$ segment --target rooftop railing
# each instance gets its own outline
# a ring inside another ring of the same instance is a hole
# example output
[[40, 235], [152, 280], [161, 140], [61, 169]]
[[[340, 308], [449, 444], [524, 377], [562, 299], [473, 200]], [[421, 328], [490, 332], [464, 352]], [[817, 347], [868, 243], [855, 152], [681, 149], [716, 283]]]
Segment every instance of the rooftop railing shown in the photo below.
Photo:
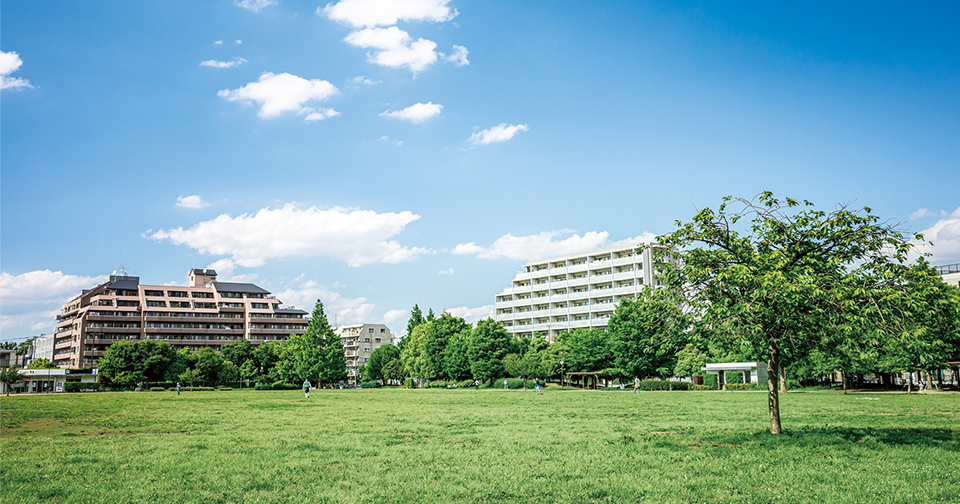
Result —
[[942, 266], [937, 266], [936, 269], [940, 275], [944, 275], [954, 273], [960, 273], [960, 263], [951, 264]]

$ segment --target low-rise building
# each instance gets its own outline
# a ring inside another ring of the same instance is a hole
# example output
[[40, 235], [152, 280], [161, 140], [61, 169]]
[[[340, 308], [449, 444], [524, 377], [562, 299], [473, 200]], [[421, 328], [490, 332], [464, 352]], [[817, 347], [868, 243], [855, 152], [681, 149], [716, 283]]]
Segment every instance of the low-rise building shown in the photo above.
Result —
[[206, 346], [219, 351], [221, 346], [237, 339], [246, 339], [255, 344], [267, 341], [284, 340], [291, 334], [304, 334], [308, 323], [306, 311], [285, 306], [267, 291], [251, 283], [218, 282], [216, 270], [208, 269], [191, 269], [187, 286], [140, 285], [138, 277], [123, 274], [111, 276], [103, 283], [83, 292], [66, 303], [58, 316], [54, 340], [53, 361], [62, 368], [95, 368], [104, 351], [116, 341], [150, 339], [166, 341], [177, 349], [188, 348], [193, 351]]
[[344, 349], [348, 379], [348, 383], [358, 383], [358, 369], [368, 363], [373, 350], [384, 344], [393, 343], [393, 336], [389, 328], [383, 324], [359, 324], [353, 325], [336, 327], [334, 331], [341, 339]]
[[624, 298], [634, 298], [645, 288], [654, 284], [652, 249], [644, 244], [630, 246], [567, 256], [527, 263], [513, 280], [511, 286], [496, 295], [494, 319], [502, 323], [508, 332], [520, 338], [541, 334], [550, 340], [567, 330], [592, 327], [605, 328], [619, 301]]

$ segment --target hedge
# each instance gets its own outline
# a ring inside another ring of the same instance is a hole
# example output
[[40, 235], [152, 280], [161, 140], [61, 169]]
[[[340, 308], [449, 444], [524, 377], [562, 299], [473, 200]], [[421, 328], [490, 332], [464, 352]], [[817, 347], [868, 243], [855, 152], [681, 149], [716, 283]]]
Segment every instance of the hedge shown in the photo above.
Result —
[[639, 390], [648, 391], [657, 391], [680, 390], [689, 390], [690, 383], [686, 382], [680, 382], [657, 380], [645, 380], [640, 382]]
[[155, 386], [154, 387], [150, 387], [149, 391], [159, 392], [166, 391], [167, 389], [163, 387]]
[[767, 390], [766, 384], [750, 383], [735, 383], [733, 384], [726, 384], [723, 386], [723, 390]]
[[375, 381], [364, 381], [360, 383], [360, 387], [361, 389], [374, 388], [378, 388], [379, 384]]
[[709, 373], [704, 376], [704, 385], [712, 390], [719, 390], [718, 381], [718, 375], [715, 373]]
[[100, 384], [95, 382], [65, 382], [64, 385], [64, 392], [98, 391], [101, 390]]

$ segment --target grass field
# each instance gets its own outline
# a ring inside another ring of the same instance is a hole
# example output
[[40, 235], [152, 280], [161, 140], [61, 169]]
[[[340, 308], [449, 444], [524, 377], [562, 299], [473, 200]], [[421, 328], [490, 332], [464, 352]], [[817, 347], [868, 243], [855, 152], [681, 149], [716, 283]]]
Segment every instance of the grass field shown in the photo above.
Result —
[[253, 391], [108, 393], [2, 397], [0, 500], [5, 503], [258, 502], [348, 503], [499, 502], [678, 502], [809, 503], [822, 502], [960, 502], [960, 396], [953, 394], [906, 395], [889, 393], [843, 395], [835, 392], [791, 393], [781, 397], [785, 436], [769, 436], [764, 392], [647, 392], [635, 398], [630, 392], [548, 391], [540, 397], [531, 392], [486, 390], [379, 390], [313, 391], [308, 401], [300, 391]]

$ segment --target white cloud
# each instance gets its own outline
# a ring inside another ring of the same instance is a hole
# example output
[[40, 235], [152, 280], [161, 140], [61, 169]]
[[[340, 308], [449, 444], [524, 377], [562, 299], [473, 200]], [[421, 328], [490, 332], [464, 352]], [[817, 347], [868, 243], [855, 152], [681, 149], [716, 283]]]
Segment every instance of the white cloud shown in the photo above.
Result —
[[249, 83], [240, 88], [232, 90], [221, 90], [217, 94], [224, 99], [249, 104], [254, 102], [260, 105], [258, 116], [262, 118], [273, 118], [287, 112], [291, 112], [306, 116], [305, 121], [309, 122], [320, 119], [340, 115], [332, 109], [322, 109], [306, 106], [308, 102], [324, 101], [338, 92], [337, 88], [325, 80], [315, 79], [308, 80], [288, 73], [274, 74], [266, 71], [260, 77], [258, 81]]
[[222, 45], [223, 43], [223, 41], [221, 40], [218, 40], [214, 41], [214, 44], [217, 45]]
[[377, 49], [367, 55], [369, 62], [393, 68], [407, 67], [415, 74], [425, 69], [438, 60], [438, 54], [435, 50], [437, 46], [435, 42], [421, 38], [414, 41], [407, 32], [395, 27], [387, 28], [368, 28], [350, 33], [344, 40], [351, 45], [358, 47]]
[[374, 81], [365, 77], [366, 76], [362, 76], [357, 76], [353, 78], [348, 81], [355, 84], [374, 85], [382, 83], [382, 81]]
[[19, 78], [9, 78], [8, 75], [18, 70], [23, 63], [17, 52], [4, 52], [0, 51], [0, 89], [12, 89], [16, 90], [21, 89], [34, 88], [27, 79]]
[[452, 267], [446, 270], [442, 270], [437, 273], [440, 275], [451, 275], [451, 277], [454, 273], [454, 269]]
[[310, 313], [318, 299], [323, 303], [325, 313], [330, 325], [345, 325], [369, 322], [376, 308], [375, 304], [368, 302], [365, 297], [351, 298], [345, 297], [328, 286], [322, 285], [314, 281], [305, 281], [275, 294], [286, 307], [294, 306]]
[[393, 111], [387, 110], [378, 115], [382, 117], [392, 118], [409, 121], [415, 123], [420, 123], [425, 121], [440, 114], [444, 105], [429, 103], [417, 103], [401, 110]]
[[508, 141], [519, 132], [528, 130], [527, 124], [509, 125], [505, 123], [500, 124], [474, 134], [467, 140], [476, 145], [486, 145], [494, 143], [498, 143]]
[[400, 146], [404, 145], [402, 140], [391, 140], [387, 135], [380, 137], [379, 140], [387, 143], [393, 145]]
[[425, 248], [403, 246], [391, 238], [402, 232], [406, 225], [421, 218], [409, 211], [378, 213], [373, 211], [335, 207], [324, 209], [313, 206], [305, 210], [291, 203], [275, 209], [265, 208], [254, 214], [245, 214], [235, 217], [225, 214], [210, 220], [201, 222], [188, 229], [178, 228], [158, 231], [148, 237], [159, 241], [168, 240], [177, 245], [185, 244], [203, 254], [228, 256], [237, 264], [244, 267], [261, 267], [267, 259], [295, 256], [308, 257], [324, 256], [345, 261], [351, 267], [374, 263], [396, 263], [417, 260], [420, 256], [432, 252]]
[[212, 67], [215, 68], [231, 68], [242, 64], [248, 62], [243, 58], [238, 57], [230, 61], [206, 60], [201, 62], [200, 66]]
[[309, 123], [334, 117], [341, 115], [338, 111], [331, 109], [325, 109], [321, 108], [319, 109], [310, 109], [309, 113], [306, 114], [304, 121]]
[[191, 195], [187, 196], [178, 196], [176, 206], [179, 207], [191, 209], [201, 209], [210, 206], [210, 204], [203, 200], [200, 196], [196, 195]]
[[23, 336], [33, 335], [37, 331], [49, 331], [55, 327], [55, 317], [64, 303], [73, 297], [80, 294], [82, 290], [92, 288], [105, 280], [105, 276], [92, 277], [65, 274], [59, 271], [38, 270], [16, 275], [5, 272], [0, 273], [0, 326], [6, 334], [23, 331]]
[[404, 309], [391, 309], [386, 312], [383, 316], [384, 325], [385, 324], [389, 325], [397, 321], [402, 321], [408, 317], [408, 310]]
[[960, 262], [960, 207], [947, 216], [943, 217], [930, 227], [922, 231], [924, 240], [933, 244], [914, 242], [918, 253], [931, 253], [930, 263], [936, 265], [942, 265]]
[[469, 51], [463, 46], [457, 45], [453, 45], [454, 52], [446, 57], [446, 60], [453, 63], [458, 66], [463, 66], [471, 64], [467, 58]]
[[273, 5], [277, 5], [279, 3], [275, 0], [235, 0], [235, 5], [251, 11], [257, 13], [266, 7]]
[[244, 44], [242, 43], [244, 42], [240, 39], [236, 39], [238, 40], [235, 40], [235, 44], [240, 45]]
[[555, 238], [570, 234], [572, 230], [555, 230], [534, 235], [516, 236], [509, 234], [501, 236], [489, 247], [483, 247], [473, 242], [457, 245], [451, 252], [458, 255], [474, 255], [482, 259], [497, 259], [506, 258], [515, 260], [532, 261], [548, 258], [583, 253], [603, 249], [652, 242], [656, 236], [648, 232], [633, 238], [610, 242], [608, 232], [587, 232], [582, 235], [574, 234], [562, 239]]
[[357, 28], [364, 27], [391, 26], [401, 20], [406, 21], [418, 21], [441, 22], [449, 21], [459, 14], [456, 10], [449, 7], [450, 0], [342, 0], [334, 4], [328, 4], [322, 9], [318, 7], [316, 13], [327, 17], [332, 20]]
[[494, 305], [492, 304], [473, 308], [463, 307], [451, 308], [443, 310], [453, 316], [463, 318], [468, 323], [472, 324], [480, 320], [492, 317], [495, 312]]
[[236, 274], [236, 270], [237, 264], [229, 258], [225, 258], [213, 262], [207, 265], [205, 269], [211, 269], [217, 272], [217, 277], [218, 281], [231, 282], [237, 282], [246, 283], [255, 281], [259, 275], [255, 273]]

